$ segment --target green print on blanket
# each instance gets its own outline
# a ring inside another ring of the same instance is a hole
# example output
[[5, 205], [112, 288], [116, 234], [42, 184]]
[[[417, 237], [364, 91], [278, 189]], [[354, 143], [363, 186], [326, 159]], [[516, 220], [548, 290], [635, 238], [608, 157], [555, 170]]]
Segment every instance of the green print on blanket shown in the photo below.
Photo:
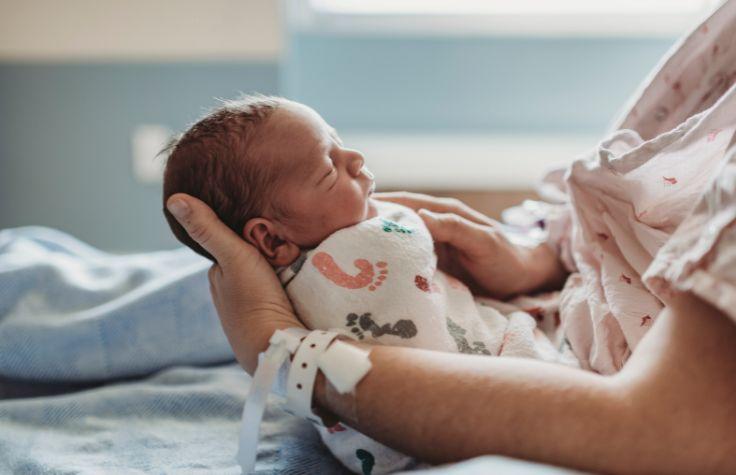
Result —
[[483, 342], [478, 341], [474, 341], [471, 346], [464, 334], [468, 332], [454, 322], [448, 317], [447, 320], [447, 325], [448, 331], [455, 341], [459, 352], [469, 354], [478, 354], [491, 355], [491, 353]]
[[369, 451], [362, 449], [358, 449], [356, 452], [356, 457], [361, 461], [362, 465], [362, 471], [363, 475], [371, 475], [373, 468], [375, 464], [375, 458]]
[[384, 219], [382, 218], [381, 220], [383, 228], [383, 231], [388, 232], [394, 232], [404, 234], [413, 234], [413, 229], [404, 226], [389, 220]]

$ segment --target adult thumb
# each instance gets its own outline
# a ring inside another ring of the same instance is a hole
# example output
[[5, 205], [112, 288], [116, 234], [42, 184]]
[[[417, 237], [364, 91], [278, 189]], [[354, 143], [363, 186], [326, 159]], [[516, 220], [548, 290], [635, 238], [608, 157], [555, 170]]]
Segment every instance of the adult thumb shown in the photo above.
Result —
[[217, 262], [221, 267], [226, 266], [245, 250], [251, 247], [221, 221], [209, 206], [197, 198], [181, 193], [173, 194], [167, 201], [166, 208], [182, 226], [192, 239], [208, 252]]

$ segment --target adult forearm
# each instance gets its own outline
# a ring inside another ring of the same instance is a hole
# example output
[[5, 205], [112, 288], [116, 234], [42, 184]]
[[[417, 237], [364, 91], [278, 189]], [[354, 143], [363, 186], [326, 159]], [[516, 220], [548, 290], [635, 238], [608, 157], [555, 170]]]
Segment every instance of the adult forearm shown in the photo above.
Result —
[[375, 347], [370, 355], [375, 367], [357, 387], [357, 399], [337, 396], [333, 390], [325, 391], [325, 382], [321, 380], [316, 393], [318, 404], [328, 407], [343, 420], [370, 436], [423, 460], [437, 463], [455, 461], [483, 454], [500, 454], [586, 469], [603, 470], [612, 457], [619, 456], [612, 443], [630, 434], [620, 421], [622, 401], [611, 380], [595, 374], [532, 360], [480, 357], [392, 347]]
[[655, 325], [641, 342], [621, 373], [615, 377], [630, 389], [631, 398], [635, 403], [632, 424], [637, 424], [637, 431], [631, 434], [633, 442], [628, 451], [629, 471], [641, 473], [736, 473], [736, 357], [736, 324], [720, 311], [698, 299], [687, 295], [675, 295], [660, 315]]
[[611, 473], [736, 473], [736, 378], [736, 326], [723, 314], [695, 299], [686, 299], [665, 310], [618, 376], [608, 377], [532, 360], [447, 354], [407, 348], [375, 347], [370, 354], [374, 367], [357, 387], [356, 399], [327, 390], [323, 378], [318, 382], [316, 401], [369, 436], [429, 462], [448, 462], [483, 454], [501, 454], [592, 471]]

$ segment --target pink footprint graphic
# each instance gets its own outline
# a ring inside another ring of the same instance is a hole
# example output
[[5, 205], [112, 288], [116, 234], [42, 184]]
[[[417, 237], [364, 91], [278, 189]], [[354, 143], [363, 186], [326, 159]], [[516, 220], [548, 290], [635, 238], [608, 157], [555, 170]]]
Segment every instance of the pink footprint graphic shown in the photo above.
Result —
[[674, 185], [678, 183], [678, 182], [677, 178], [673, 177], [668, 177], [664, 176], [662, 177], [665, 184]]
[[[386, 262], [380, 261], [375, 264], [375, 266], [365, 259], [357, 259], [352, 263], [360, 272], [356, 275], [351, 275], [342, 270], [328, 253], [322, 252], [317, 252], [312, 259], [312, 263], [319, 272], [332, 282], [339, 286], [350, 289], [360, 289], [367, 286], [369, 291], [375, 291], [383, 282], [387, 277], [388, 271]], [[374, 280], [376, 273], [376, 268], [379, 268], [378, 277]]]

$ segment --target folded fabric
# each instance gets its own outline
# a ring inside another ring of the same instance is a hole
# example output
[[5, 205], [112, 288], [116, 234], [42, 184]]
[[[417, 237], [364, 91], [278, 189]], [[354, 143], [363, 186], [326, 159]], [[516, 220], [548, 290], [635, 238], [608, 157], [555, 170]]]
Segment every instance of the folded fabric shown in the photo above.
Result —
[[30, 380], [61, 381], [86, 381], [142, 375], [176, 364], [208, 364], [232, 360], [233, 356], [212, 304], [207, 279], [208, 261], [187, 249], [130, 255], [115, 255], [99, 251], [62, 232], [40, 227], [25, 227], [0, 231], [0, 376]]

